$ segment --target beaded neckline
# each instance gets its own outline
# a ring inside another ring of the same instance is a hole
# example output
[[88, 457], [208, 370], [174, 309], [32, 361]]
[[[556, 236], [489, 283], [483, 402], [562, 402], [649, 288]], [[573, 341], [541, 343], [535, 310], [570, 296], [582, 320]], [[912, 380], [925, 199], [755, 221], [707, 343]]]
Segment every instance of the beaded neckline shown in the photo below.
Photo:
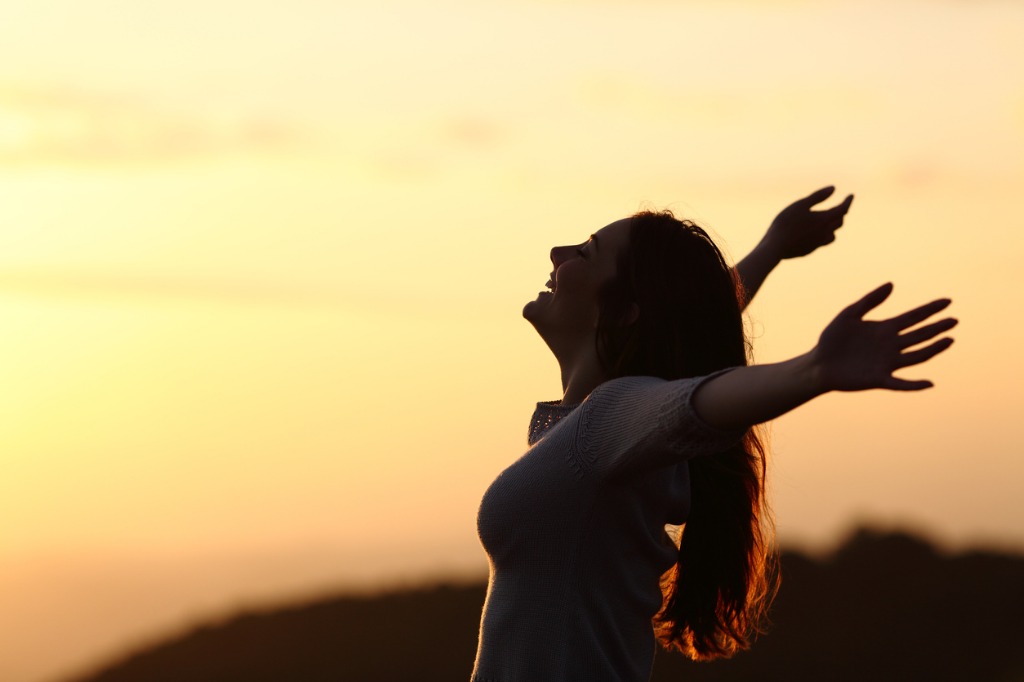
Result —
[[541, 439], [549, 429], [575, 410], [580, 404], [564, 404], [560, 401], [538, 402], [529, 427], [528, 442], [531, 446]]

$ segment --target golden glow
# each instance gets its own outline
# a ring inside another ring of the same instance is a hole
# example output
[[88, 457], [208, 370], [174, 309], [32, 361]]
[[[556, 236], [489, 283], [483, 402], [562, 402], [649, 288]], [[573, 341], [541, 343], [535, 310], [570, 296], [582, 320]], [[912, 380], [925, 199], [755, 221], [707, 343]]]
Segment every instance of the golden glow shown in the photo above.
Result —
[[[750, 311], [758, 358], [769, 361], [805, 351], [836, 310], [885, 280], [897, 283], [889, 311], [948, 294], [961, 321], [955, 348], [927, 369], [938, 388], [923, 395], [830, 395], [774, 426], [774, 496], [782, 538], [822, 543], [857, 518], [905, 519], [934, 528], [950, 542], [992, 538], [1021, 545], [1024, 513], [1016, 502], [1021, 466], [1011, 412], [1018, 403], [1022, 235], [1017, 215], [1024, 170], [1023, 48], [1014, 31], [1024, 10], [1010, 3], [464, 3], [196, 3], [81, 3], [53, 0], [0, 23], [0, 573], [0, 640], [22, 642], [0, 654], [0, 673], [11, 682], [34, 679], [201, 612], [368, 577], [368, 566], [387, 578], [484, 567], [473, 529], [476, 504], [492, 477], [519, 454], [533, 401], [558, 397], [558, 370], [519, 312], [548, 279], [550, 245], [574, 242], [640, 207], [668, 207], [708, 225], [737, 260], [785, 204], [827, 183], [858, 195], [837, 244], [812, 258], [780, 267]], [[155, 598], [97, 628], [80, 624], [129, 573]], [[40, 653], [50, 640], [80, 642], [75, 651]], [[250, 557], [304, 557], [282, 564]]]

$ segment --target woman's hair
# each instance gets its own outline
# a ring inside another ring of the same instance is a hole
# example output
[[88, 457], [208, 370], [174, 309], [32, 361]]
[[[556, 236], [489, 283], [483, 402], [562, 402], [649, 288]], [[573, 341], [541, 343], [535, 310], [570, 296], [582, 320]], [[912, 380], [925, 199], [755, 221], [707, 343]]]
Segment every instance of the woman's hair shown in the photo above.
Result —
[[[629, 244], [619, 256], [617, 275], [601, 290], [597, 342], [598, 355], [610, 378], [633, 375], [658, 377], [668, 380], [707, 375], [724, 368], [747, 365], [749, 346], [744, 331], [740, 303], [741, 286], [708, 234], [693, 222], [676, 219], [671, 212], [641, 212], [631, 218]], [[749, 429], [740, 443], [723, 452], [689, 460], [691, 511], [683, 527], [677, 564], [662, 578], [663, 607], [654, 620], [660, 642], [697, 660], [727, 657], [749, 645], [751, 635], [763, 631], [767, 609], [777, 587], [771, 518], [764, 496], [766, 454], [756, 429]]]

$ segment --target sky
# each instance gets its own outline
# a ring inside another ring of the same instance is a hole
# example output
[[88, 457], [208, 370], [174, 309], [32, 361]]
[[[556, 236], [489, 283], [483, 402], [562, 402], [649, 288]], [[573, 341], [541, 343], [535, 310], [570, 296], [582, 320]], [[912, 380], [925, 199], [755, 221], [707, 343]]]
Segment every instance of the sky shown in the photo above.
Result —
[[953, 350], [906, 376], [931, 378], [937, 387], [921, 394], [831, 394], [772, 424], [771, 492], [781, 543], [821, 550], [862, 521], [917, 529], [947, 546], [1024, 547], [1024, 513], [1017, 487], [1024, 468], [1014, 424], [1019, 406], [1023, 239], [1019, 203], [1024, 177], [1024, 7], [1012, 2], [595, 1], [294, 2], [39, 0], [0, 7], [0, 582], [0, 679], [44, 682], [123, 650], [239, 609], [359, 586], [484, 575], [485, 560], [475, 535], [475, 510], [489, 482], [521, 453], [534, 401], [559, 398], [558, 368], [520, 313], [548, 279], [550, 246], [575, 242], [639, 208], [667, 207], [708, 227], [734, 261], [746, 254], [782, 207], [826, 184], [857, 197], [836, 243], [808, 258], [780, 265], [749, 310], [757, 361], [770, 362], [805, 352], [839, 309], [887, 280], [897, 286], [880, 317], [946, 295], [960, 321]]

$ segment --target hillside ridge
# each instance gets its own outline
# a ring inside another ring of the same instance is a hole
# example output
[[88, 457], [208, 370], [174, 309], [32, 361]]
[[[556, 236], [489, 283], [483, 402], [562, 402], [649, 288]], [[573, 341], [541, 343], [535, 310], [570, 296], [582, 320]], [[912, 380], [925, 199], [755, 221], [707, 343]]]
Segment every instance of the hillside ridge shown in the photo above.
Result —
[[[772, 612], [773, 627], [748, 650], [727, 661], [698, 664], [659, 650], [652, 681], [685, 680], [694, 682], [763, 679], [855, 681], [920, 680], [1024, 681], [1024, 656], [1019, 652], [1024, 633], [1024, 556], [987, 551], [943, 552], [927, 541], [910, 533], [861, 528], [833, 552], [824, 558], [784, 550], [781, 563], [782, 586]], [[218, 622], [211, 622], [64, 682], [178, 682], [347, 681], [388, 682], [469, 680], [485, 584], [442, 583], [368, 595], [339, 595], [278, 608], [244, 612]]]

